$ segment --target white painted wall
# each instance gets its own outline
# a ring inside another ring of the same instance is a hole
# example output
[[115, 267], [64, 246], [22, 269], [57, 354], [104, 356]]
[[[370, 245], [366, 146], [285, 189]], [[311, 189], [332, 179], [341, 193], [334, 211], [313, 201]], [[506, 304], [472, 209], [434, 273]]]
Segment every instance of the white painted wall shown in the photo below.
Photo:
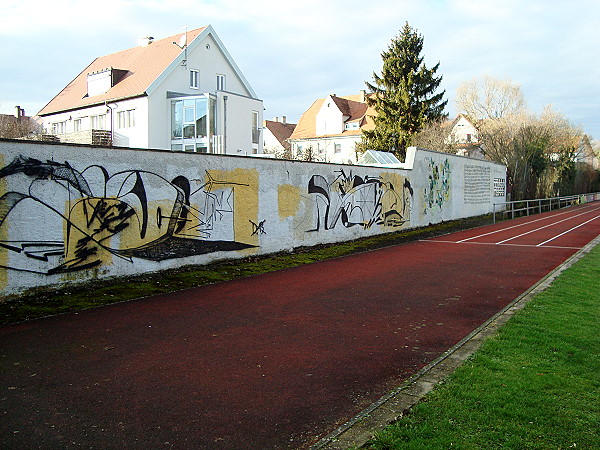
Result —
[[[316, 153], [320, 161], [342, 164], [353, 164], [357, 160], [356, 156], [355, 145], [361, 140], [361, 136], [352, 135], [350, 136], [339, 136], [293, 140], [292, 145], [293, 156], [297, 154], [299, 144], [303, 150], [311, 146]], [[335, 152], [336, 144], [339, 144], [340, 148], [339, 154]]]
[[450, 143], [474, 143], [478, 142], [478, 132], [476, 128], [464, 117], [460, 116], [450, 133]]
[[336, 134], [340, 134], [344, 129], [344, 116], [329, 94], [325, 99], [323, 104], [316, 116], [316, 135], [318, 136]]
[[147, 151], [0, 140], [0, 196], [4, 202], [0, 214], [0, 290], [3, 295], [22, 292], [30, 288], [150, 272], [224, 259], [276, 252], [296, 247], [343, 241], [490, 212], [494, 202], [505, 202], [506, 168], [498, 164], [410, 147], [402, 169], [317, 163], [152, 150]]
[[217, 103], [218, 129], [217, 133], [226, 135], [226, 140], [224, 144], [226, 154], [240, 156], [263, 153], [263, 137], [261, 132], [258, 145], [252, 145], [252, 111], [258, 112], [259, 118], [259, 128], [262, 128], [263, 116], [263, 106], [262, 101], [248, 97], [224, 91], [217, 92]]
[[285, 151], [284, 147], [283, 147], [279, 141], [273, 134], [269, 129], [264, 126], [264, 120], [263, 122], [263, 129], [262, 133], [264, 152], [269, 153], [280, 153]]
[[[174, 92], [186, 95], [200, 95], [204, 93], [217, 94], [221, 99], [223, 94], [230, 93], [229, 97], [237, 97], [229, 102], [228, 113], [232, 116], [231, 120], [235, 122], [246, 116], [252, 117], [248, 111], [253, 109], [260, 111], [260, 119], [262, 124], [262, 113], [264, 108], [261, 100], [253, 98], [237, 75], [235, 71], [219, 48], [213, 37], [209, 35], [188, 49], [186, 63], [175, 68], [149, 95], [149, 148], [171, 149], [170, 130], [171, 125], [170, 108], [171, 100], [167, 98], [167, 92]], [[228, 131], [233, 134], [226, 139], [231, 146], [227, 145], [226, 153], [238, 154], [237, 149], [241, 148], [243, 152], [252, 152], [251, 139], [251, 131], [245, 127], [228, 127]], [[217, 134], [224, 134], [224, 127], [223, 102], [219, 100], [217, 107]], [[190, 70], [199, 70], [199, 89], [191, 88], [189, 82]], [[225, 93], [221, 91], [217, 92], [217, 74], [225, 75]], [[251, 117], [245, 121], [251, 126]], [[241, 111], [234, 111], [239, 107]], [[259, 150], [262, 154], [262, 145]]]

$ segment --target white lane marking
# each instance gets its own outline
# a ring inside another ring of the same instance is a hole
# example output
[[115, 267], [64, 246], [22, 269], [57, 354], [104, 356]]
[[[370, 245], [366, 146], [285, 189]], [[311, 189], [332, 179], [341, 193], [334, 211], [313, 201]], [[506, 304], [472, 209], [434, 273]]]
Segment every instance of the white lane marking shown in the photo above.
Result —
[[[539, 248], [539, 245], [529, 244], [500, 244], [480, 242], [470, 242], [452, 241], [440, 240], [429, 239], [425, 240], [419, 240], [419, 242], [431, 242], [451, 244], [481, 245], [494, 246], [498, 245], [503, 246], [520, 247]], [[559, 249], [564, 249], [581, 250], [582, 247], [556, 246], [549, 245], [542, 248]]]
[[[489, 235], [519, 227], [530, 224], [540, 221], [554, 218], [566, 214], [574, 212], [572, 211], [565, 211], [559, 213], [547, 216], [526, 222], [508, 227], [497, 230], [479, 235], [467, 238], [456, 242], [461, 242], [460, 243], [475, 239]], [[600, 209], [600, 207], [594, 207], [590, 212]]]
[[582, 215], [586, 214], [589, 212], [584, 212], [579, 214], [578, 214], [561, 220], [538, 228], [512, 237], [496, 243], [496, 245], [502, 244], [509, 241], [528, 234], [536, 232], [541, 230], [561, 223], [578, 217]]
[[574, 230], [590, 222], [599, 218], [600, 216], [597, 216], [568, 230], [541, 243], [536, 246], [538, 247], [542, 246], [545, 244]]

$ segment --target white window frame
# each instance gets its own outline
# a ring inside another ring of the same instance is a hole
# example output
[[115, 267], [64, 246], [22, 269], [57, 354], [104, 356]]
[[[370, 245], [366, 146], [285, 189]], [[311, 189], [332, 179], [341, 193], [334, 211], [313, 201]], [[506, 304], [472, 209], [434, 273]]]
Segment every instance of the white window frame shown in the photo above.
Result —
[[341, 144], [339, 143], [334, 143], [334, 153], [337, 154], [341, 153]]
[[107, 115], [105, 114], [97, 114], [99, 115], [94, 115], [90, 116], [90, 129], [92, 130], [96, 129], [97, 130], [105, 130], [106, 124], [106, 119]]
[[52, 134], [54, 135], [61, 134], [65, 134], [66, 130], [66, 121], [59, 121], [61, 122], [56, 122], [52, 123]]
[[130, 110], [120, 111], [117, 112], [117, 129], [131, 128], [135, 126], [135, 108]]
[[200, 75], [199, 70], [195, 69], [190, 69], [189, 74], [189, 87], [192, 89], [199, 89], [199, 85]]
[[226, 76], [223, 74], [217, 74], [216, 77], [216, 90], [219, 91], [225, 91], [226, 89]]

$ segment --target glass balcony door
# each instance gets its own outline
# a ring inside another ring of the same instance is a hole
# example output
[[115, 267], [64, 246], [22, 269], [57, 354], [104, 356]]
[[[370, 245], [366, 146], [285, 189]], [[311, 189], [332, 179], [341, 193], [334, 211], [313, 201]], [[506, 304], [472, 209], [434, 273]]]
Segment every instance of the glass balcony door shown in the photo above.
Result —
[[215, 130], [215, 99], [207, 95], [179, 98], [171, 100], [171, 149], [179, 151], [207, 153], [213, 153], [212, 140]]

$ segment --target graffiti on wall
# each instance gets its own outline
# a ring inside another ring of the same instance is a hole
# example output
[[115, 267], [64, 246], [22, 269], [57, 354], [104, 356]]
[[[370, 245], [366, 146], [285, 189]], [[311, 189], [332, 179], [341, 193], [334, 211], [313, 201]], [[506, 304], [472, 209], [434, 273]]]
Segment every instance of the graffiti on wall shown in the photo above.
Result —
[[429, 173], [427, 183], [424, 190], [424, 209], [423, 211], [426, 215], [429, 210], [441, 210], [444, 204], [450, 200], [450, 174], [451, 172], [449, 160], [447, 158], [442, 162], [437, 162], [427, 156], [425, 159]]
[[391, 227], [400, 227], [410, 221], [410, 204], [413, 190], [408, 179], [397, 174], [383, 174], [378, 177], [360, 176], [340, 170], [333, 180], [327, 180], [323, 175], [313, 175], [308, 184], [308, 192], [314, 196], [314, 203], [316, 210], [314, 228], [308, 231], [329, 230], [340, 224], [346, 228], [358, 226], [368, 229], [375, 224]]
[[[6, 191], [0, 198], [0, 252], [8, 253], [10, 257], [2, 256], [3, 268], [51, 275], [97, 268], [111, 263], [114, 257], [131, 262], [136, 258], [157, 261], [223, 251], [242, 250], [257, 247], [258, 241], [253, 235], [264, 232], [264, 223], [256, 218], [257, 208], [236, 208], [237, 198], [249, 198], [253, 201], [252, 192], [257, 197], [258, 174], [236, 169], [233, 174], [207, 171], [202, 179], [190, 179], [181, 175], [169, 180], [156, 173], [140, 170], [126, 170], [111, 174], [101, 165], [92, 165], [78, 171], [69, 162], [42, 161], [20, 155], [0, 170], [0, 180], [5, 181], [4, 186], [18, 185], [24, 188]], [[246, 215], [243, 221], [238, 210]], [[245, 196], [236, 195], [240, 190]]]

